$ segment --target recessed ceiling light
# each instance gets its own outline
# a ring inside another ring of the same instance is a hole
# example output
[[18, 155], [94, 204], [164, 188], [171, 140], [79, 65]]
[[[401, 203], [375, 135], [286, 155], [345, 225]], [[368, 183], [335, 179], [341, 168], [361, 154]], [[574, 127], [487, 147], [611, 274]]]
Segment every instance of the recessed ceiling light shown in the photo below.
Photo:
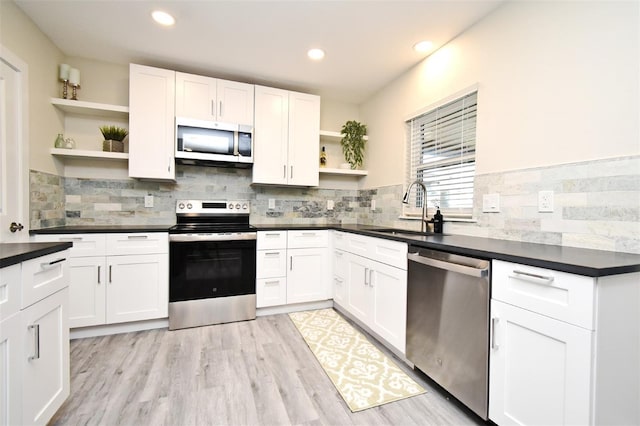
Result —
[[152, 18], [158, 23], [165, 26], [171, 26], [175, 24], [175, 19], [173, 16], [166, 12], [158, 10], [152, 12]]
[[413, 47], [416, 52], [423, 53], [427, 52], [432, 49], [433, 43], [430, 41], [424, 40], [426, 41], [421, 41], [415, 44]]
[[307, 52], [308, 57], [314, 60], [320, 60], [325, 56], [325, 52], [321, 49], [315, 48], [311, 49]]

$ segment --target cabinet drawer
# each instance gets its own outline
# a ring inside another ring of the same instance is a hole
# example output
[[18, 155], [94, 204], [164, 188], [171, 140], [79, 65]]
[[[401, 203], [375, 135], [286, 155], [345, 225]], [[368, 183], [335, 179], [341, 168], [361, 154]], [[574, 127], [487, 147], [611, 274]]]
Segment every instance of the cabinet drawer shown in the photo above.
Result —
[[287, 287], [287, 281], [285, 277], [278, 277], [276, 278], [272, 278], [258, 279], [256, 283], [256, 307], [259, 308], [263, 307], [285, 305], [287, 301], [286, 299]]
[[405, 270], [407, 270], [407, 257], [408, 247], [406, 243], [378, 238], [367, 237], [368, 243], [369, 257], [374, 260], [379, 262]]
[[21, 276], [21, 264], [16, 264], [11, 266], [0, 269], [0, 321], [1, 321], [16, 313], [20, 310], [20, 298]]
[[264, 278], [281, 277], [286, 276], [286, 250], [257, 250], [256, 273], [256, 278]]
[[72, 242], [74, 246], [70, 249], [69, 256], [72, 257], [97, 256], [104, 256], [106, 252], [106, 236], [103, 234], [90, 234], [43, 234], [35, 235], [35, 242]]
[[68, 286], [69, 284], [69, 263], [67, 259], [70, 256], [68, 250], [58, 252], [28, 260], [22, 263], [22, 282], [21, 289], [22, 293], [21, 302], [21, 310]]
[[591, 330], [594, 330], [594, 304], [595, 282], [593, 278], [541, 268], [495, 260], [492, 263], [492, 298], [553, 318]]
[[345, 252], [340, 250], [333, 250], [333, 273], [334, 277], [339, 277], [345, 279], [347, 272], [347, 261]]
[[286, 249], [287, 245], [287, 231], [259, 231], [257, 234], [257, 250], [268, 249]]
[[332, 234], [332, 243], [334, 248], [344, 250], [348, 247], [348, 236], [349, 234], [343, 232], [337, 231], [332, 231], [331, 236]]
[[309, 248], [328, 247], [328, 230], [305, 230], [288, 231], [287, 246], [289, 249], [302, 248]]
[[159, 254], [168, 253], [168, 233], [126, 233], [122, 234], [106, 234], [106, 247], [107, 255], [123, 255], [146, 254]]

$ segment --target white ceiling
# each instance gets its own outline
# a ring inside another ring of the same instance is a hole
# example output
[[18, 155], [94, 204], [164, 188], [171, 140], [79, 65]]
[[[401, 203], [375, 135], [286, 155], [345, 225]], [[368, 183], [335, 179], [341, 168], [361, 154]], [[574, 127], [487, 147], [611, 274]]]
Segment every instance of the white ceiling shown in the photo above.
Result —
[[[433, 41], [435, 49], [455, 37], [497, 7], [504, 0], [375, 1], [361, 0], [335, 1], [327, 0], [305, 1], [180, 0], [170, 1], [125, 0], [14, 0], [17, 4], [66, 55], [83, 57], [124, 64], [132, 62], [218, 77], [310, 92], [330, 99], [358, 104], [427, 56], [412, 51], [412, 44], [425, 38]], [[151, 21], [150, 12], [155, 9], [162, 9], [174, 15], [177, 21], [174, 28], [163, 28]], [[310, 47], [320, 47], [327, 52], [322, 62], [312, 62], [305, 55]]]

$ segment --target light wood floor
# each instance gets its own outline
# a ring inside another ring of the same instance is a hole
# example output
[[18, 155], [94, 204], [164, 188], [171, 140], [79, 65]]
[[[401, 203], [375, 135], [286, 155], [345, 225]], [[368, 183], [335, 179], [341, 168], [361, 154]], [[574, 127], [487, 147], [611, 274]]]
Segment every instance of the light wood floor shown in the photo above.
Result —
[[350, 411], [326, 375], [287, 315], [272, 315], [249, 321], [172, 331], [164, 329], [74, 340], [71, 344], [71, 395], [52, 420], [53, 425], [79, 424], [100, 425], [333, 425], [447, 425], [482, 424], [480, 419], [446, 398], [444, 394], [400, 361], [396, 363], [427, 389], [425, 394], [355, 413]]

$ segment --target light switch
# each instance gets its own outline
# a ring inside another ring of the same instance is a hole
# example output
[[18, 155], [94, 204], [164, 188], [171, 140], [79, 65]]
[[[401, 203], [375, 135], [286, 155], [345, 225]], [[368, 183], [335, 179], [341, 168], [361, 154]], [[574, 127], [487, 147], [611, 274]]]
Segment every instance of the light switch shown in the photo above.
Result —
[[483, 194], [483, 201], [482, 212], [500, 212], [500, 197], [498, 193], [491, 194]]
[[144, 198], [144, 206], [147, 208], [152, 208], [154, 205], [154, 199], [153, 195], [146, 195]]
[[554, 212], [554, 191], [539, 191], [538, 196], [538, 212]]
[[268, 199], [268, 209], [275, 209], [275, 199], [270, 199], [272, 198]]
[[334, 208], [334, 200], [327, 200], [327, 210], [333, 210]]
[[370, 208], [373, 212], [376, 208], [376, 200], [374, 199], [371, 200], [371, 206]]

